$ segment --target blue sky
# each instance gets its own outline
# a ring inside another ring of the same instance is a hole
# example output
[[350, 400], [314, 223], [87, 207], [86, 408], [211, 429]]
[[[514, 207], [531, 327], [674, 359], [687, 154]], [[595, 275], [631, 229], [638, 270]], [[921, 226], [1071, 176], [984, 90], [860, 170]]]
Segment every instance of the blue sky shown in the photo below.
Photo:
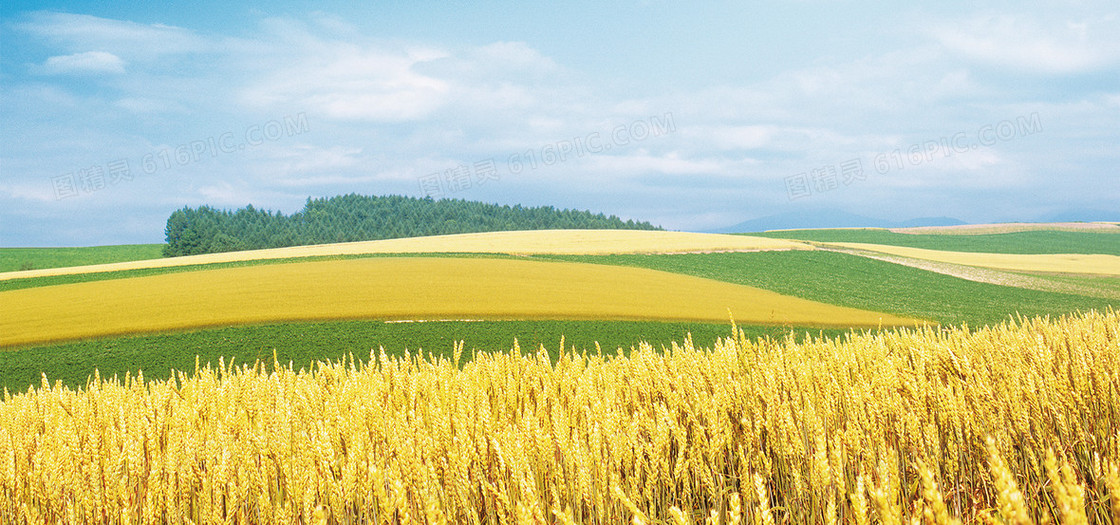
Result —
[[1079, 210], [1120, 211], [1120, 8], [1113, 2], [947, 2], [903, 8], [896, 3], [800, 0], [759, 6], [743, 2], [569, 2], [559, 6], [495, 2], [261, 3], [197, 2], [178, 5], [7, 2], [0, 6], [0, 246], [45, 246], [161, 242], [167, 214], [183, 206], [258, 207], [292, 213], [308, 198], [348, 193], [412, 195], [591, 209], [686, 230], [712, 229], [767, 215], [827, 208], [892, 220], [945, 215], [971, 222], [1041, 220]]

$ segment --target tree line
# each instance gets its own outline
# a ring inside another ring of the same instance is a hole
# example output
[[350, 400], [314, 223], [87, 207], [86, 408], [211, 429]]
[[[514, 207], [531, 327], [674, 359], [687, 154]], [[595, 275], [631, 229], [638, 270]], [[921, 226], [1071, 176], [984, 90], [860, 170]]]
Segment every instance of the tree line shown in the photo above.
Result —
[[616, 216], [569, 209], [557, 209], [551, 206], [535, 207], [510, 206], [455, 199], [418, 198], [401, 196], [367, 196], [350, 194], [328, 198], [308, 199], [303, 209], [290, 215], [255, 208], [251, 205], [232, 211], [203, 206], [196, 208], [185, 207], [172, 213], [167, 222], [164, 255], [168, 257], [243, 250], [434, 235], [515, 230], [563, 229], [628, 229], [653, 230], [661, 229], [647, 222], [624, 221]]

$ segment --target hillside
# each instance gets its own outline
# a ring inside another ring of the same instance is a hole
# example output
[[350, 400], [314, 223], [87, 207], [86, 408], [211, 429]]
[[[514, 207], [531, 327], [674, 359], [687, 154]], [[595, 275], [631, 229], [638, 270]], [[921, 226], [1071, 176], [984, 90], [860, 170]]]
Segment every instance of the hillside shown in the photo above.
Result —
[[[707, 234], [684, 232], [624, 230], [585, 230], [568, 230], [510, 231], [447, 235], [276, 248], [138, 260], [125, 260], [109, 263], [15, 271], [0, 271], [0, 291], [4, 290], [7, 282], [36, 278], [98, 274], [209, 265], [231, 264], [261, 261], [340, 256], [365, 256], [377, 254], [473, 254], [550, 255], [715, 252], [732, 252], [782, 250], [805, 250], [813, 248], [802, 242], [756, 236]], [[41, 249], [40, 258], [50, 259], [50, 249]], [[0, 262], [5, 253], [0, 250]]]
[[307, 245], [466, 233], [519, 230], [570, 229], [617, 229], [660, 230], [648, 222], [624, 221], [618, 217], [585, 211], [539, 207], [507, 206], [455, 199], [434, 200], [400, 196], [366, 196], [351, 194], [323, 199], [309, 199], [301, 211], [288, 215], [255, 208], [251, 205], [235, 211], [220, 210], [207, 206], [177, 210], [169, 217], [165, 230], [167, 245], [163, 250], [166, 257]]
[[[582, 349], [627, 349], [645, 340], [657, 347], [688, 335], [706, 345], [727, 334], [729, 313], [752, 336], [842, 336], [845, 330], [828, 330], [827, 315], [813, 314], [808, 302], [954, 325], [985, 326], [1019, 316], [1059, 316], [1079, 311], [1116, 309], [1120, 285], [1117, 276], [1000, 271], [828, 246], [845, 241], [909, 247], [945, 253], [965, 251], [986, 260], [994, 254], [1053, 255], [1083, 254], [1116, 255], [1115, 234], [1062, 231], [1040, 231], [979, 235], [902, 234], [884, 230], [823, 230], [775, 232], [759, 235], [722, 235], [661, 231], [609, 230], [541, 230], [463, 234], [291, 247], [90, 265], [110, 256], [142, 255], [125, 246], [75, 252], [61, 248], [12, 253], [22, 258], [32, 255], [45, 266], [38, 270], [0, 272], [0, 340], [37, 325], [37, 336], [69, 342], [19, 344], [0, 350], [0, 385], [19, 391], [40, 383], [42, 375], [80, 386], [96, 368], [106, 377], [144, 370], [145, 378], [165, 378], [174, 370], [193, 369], [195, 356], [216, 364], [221, 357], [249, 363], [278, 354], [281, 362], [305, 363], [383, 347], [391, 356], [421, 349], [443, 355], [462, 339], [468, 350], [509, 349], [517, 339], [523, 348], [554, 347], [561, 337]], [[511, 264], [549, 261], [629, 268], [599, 269], [607, 279], [587, 280], [572, 272], [544, 271], [545, 279], [515, 280]], [[636, 278], [636, 268], [709, 280], [704, 305], [696, 305], [693, 285], [672, 287], [664, 279]], [[776, 318], [751, 294], [733, 293], [717, 284], [739, 285], [806, 301], [772, 309]], [[408, 311], [386, 312], [394, 294], [374, 289], [392, 282], [408, 290]], [[321, 308], [310, 308], [312, 298], [291, 294], [318, 294], [332, 299]], [[491, 299], [514, 309], [499, 312], [480, 309]], [[158, 299], [137, 303], [135, 293], [158, 291]], [[298, 268], [337, 269], [314, 278]], [[405, 269], [389, 271], [404, 255], [412, 259]], [[46, 269], [53, 262], [80, 266]], [[233, 305], [251, 303], [242, 313]], [[357, 292], [363, 300], [343, 300]]]
[[[814, 302], [742, 285], [648, 269], [583, 263], [479, 258], [431, 257], [391, 257], [265, 265], [187, 272], [18, 290], [0, 294], [0, 347], [74, 339], [269, 322], [339, 319], [416, 320], [494, 320], [553, 319], [691, 321], [722, 322], [731, 316], [744, 323], [834, 327], [916, 325], [920, 320]], [[81, 311], [101, 310], [99, 315], [81, 320]]]

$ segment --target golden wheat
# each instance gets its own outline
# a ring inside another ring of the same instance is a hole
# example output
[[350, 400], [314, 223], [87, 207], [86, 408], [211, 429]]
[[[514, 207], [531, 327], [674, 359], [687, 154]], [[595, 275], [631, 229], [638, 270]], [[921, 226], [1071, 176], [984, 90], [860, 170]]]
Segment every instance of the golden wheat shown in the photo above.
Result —
[[207, 270], [13, 290], [0, 293], [0, 347], [125, 334], [278, 321], [336, 319], [595, 319], [724, 321], [728, 312], [752, 324], [792, 324], [798, 326], [872, 327], [921, 324], [920, 320], [822, 303], [748, 286], [648, 269], [572, 262], [446, 257], [381, 258], [304, 262]]
[[961, 252], [876, 244], [847, 242], [824, 243], [823, 245], [848, 249], [885, 254], [913, 259], [1017, 272], [1036, 272], [1058, 274], [1078, 274], [1113, 277], [1120, 276], [1120, 256], [1105, 254], [1024, 254]]
[[305, 370], [279, 363], [206, 367], [166, 380], [92, 378], [83, 389], [48, 383], [4, 398], [0, 408], [0, 523], [677, 523], [1111, 523], [1120, 509], [1120, 314], [1091, 312], [1072, 318], [1022, 320], [972, 331], [919, 328], [817, 341], [748, 340], [740, 333], [703, 350], [686, 341], [658, 352], [646, 345], [622, 355], [575, 351], [478, 353], [466, 362], [429, 355], [324, 362]]

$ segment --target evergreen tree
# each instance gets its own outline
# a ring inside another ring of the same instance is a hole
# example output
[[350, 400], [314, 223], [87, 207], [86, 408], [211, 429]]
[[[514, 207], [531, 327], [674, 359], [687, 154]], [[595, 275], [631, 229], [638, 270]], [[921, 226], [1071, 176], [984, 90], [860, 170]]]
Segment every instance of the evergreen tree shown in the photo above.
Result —
[[617, 217], [549, 206], [539, 207], [507, 206], [455, 199], [414, 198], [401, 196], [365, 196], [350, 194], [331, 198], [308, 198], [303, 209], [289, 216], [249, 206], [235, 211], [219, 210], [204, 205], [196, 209], [187, 207], [173, 212], [166, 223], [164, 255], [176, 256], [250, 249], [434, 235], [511, 230], [557, 229], [661, 229], [646, 222], [624, 221]]

